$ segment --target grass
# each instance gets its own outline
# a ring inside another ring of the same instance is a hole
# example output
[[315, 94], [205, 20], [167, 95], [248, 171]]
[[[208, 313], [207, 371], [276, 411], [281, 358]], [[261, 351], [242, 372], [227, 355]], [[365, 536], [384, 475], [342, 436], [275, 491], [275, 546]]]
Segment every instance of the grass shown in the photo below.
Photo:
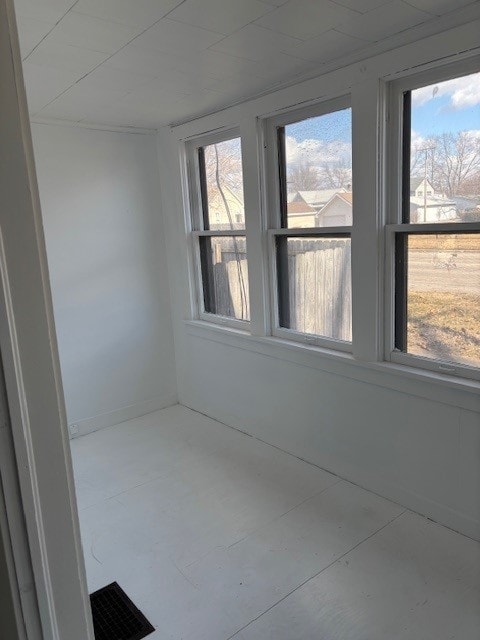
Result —
[[417, 355], [423, 355], [476, 366], [480, 366], [480, 295], [463, 293], [429, 292], [410, 291], [408, 298], [408, 352]]

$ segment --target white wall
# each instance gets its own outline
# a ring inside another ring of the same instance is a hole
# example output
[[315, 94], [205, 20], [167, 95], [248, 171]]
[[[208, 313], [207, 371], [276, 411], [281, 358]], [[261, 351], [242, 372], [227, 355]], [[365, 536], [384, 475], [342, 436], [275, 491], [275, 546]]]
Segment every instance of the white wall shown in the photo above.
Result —
[[[187, 240], [188, 222], [183, 210], [185, 199], [179, 159], [182, 152], [182, 140], [208, 131], [240, 125], [245, 135], [242, 146], [248, 144], [251, 162], [243, 167], [249, 185], [245, 195], [252, 224], [261, 219], [255, 179], [258, 174], [255, 137], [256, 117], [321, 96], [340, 95], [354, 89], [359, 96], [371, 93], [369, 129], [359, 134], [374, 137], [377, 129], [375, 91], [381, 77], [392, 78], [396, 72], [479, 45], [480, 21], [464, 27], [332, 72], [321, 77], [175, 128], [160, 130], [158, 137], [161, 189], [166, 220], [167, 244], [172, 291], [179, 398], [182, 403], [303, 458], [464, 533], [480, 539], [480, 392], [479, 383], [458, 381], [397, 365], [342, 356], [269, 336], [268, 326], [262, 335], [261, 323], [252, 324], [253, 336], [237, 330], [195, 321], [194, 291], [191, 285], [191, 251]], [[362, 151], [363, 166], [356, 193], [356, 214], [372, 216], [376, 208], [375, 168], [377, 156], [375, 145], [368, 139]], [[371, 251], [366, 251], [362, 259], [381, 265], [382, 254], [373, 223], [370, 240]], [[258, 233], [246, 237], [256, 256], [265, 236], [258, 221]], [[253, 284], [263, 281], [258, 257], [249, 266]], [[257, 297], [257, 312], [262, 303]]]
[[148, 412], [176, 402], [176, 380], [165, 245], [162, 229], [155, 140], [153, 136], [37, 124], [32, 128], [62, 373], [69, 424], [76, 423], [82, 433]]

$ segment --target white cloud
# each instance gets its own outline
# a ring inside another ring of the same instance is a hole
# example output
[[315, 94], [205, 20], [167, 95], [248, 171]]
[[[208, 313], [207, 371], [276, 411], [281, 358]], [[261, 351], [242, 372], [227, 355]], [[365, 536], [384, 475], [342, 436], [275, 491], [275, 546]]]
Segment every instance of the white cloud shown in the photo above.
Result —
[[455, 110], [476, 106], [480, 104], [480, 73], [476, 73], [425, 87], [412, 91], [412, 102], [413, 106], [420, 106], [425, 104], [431, 100], [444, 96], [449, 96], [449, 107]]
[[327, 164], [335, 164], [351, 166], [351, 143], [339, 141], [328, 142], [323, 140], [315, 139], [307, 139], [299, 142], [292, 136], [286, 136], [285, 141], [287, 162], [291, 165], [307, 162], [312, 165], [321, 167]]

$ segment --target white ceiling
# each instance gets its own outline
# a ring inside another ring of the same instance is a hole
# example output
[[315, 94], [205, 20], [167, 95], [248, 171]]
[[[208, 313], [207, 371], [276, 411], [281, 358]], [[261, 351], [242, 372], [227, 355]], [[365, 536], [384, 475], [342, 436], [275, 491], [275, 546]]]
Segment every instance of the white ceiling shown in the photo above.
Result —
[[480, 5], [479, 0], [296, 0], [15, 0], [16, 11], [30, 112], [34, 119], [58, 119], [73, 122], [154, 128], [217, 110], [308, 74], [313, 74], [320, 65], [372, 46], [372, 44], [470, 4]]

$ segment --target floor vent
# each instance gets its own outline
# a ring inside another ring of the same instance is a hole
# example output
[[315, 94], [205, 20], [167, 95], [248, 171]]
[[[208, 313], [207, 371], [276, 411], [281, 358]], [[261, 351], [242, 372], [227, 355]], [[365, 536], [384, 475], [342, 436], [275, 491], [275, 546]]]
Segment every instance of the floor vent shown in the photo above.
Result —
[[95, 640], [141, 640], [154, 631], [153, 627], [116, 582], [113, 582], [90, 595], [92, 613], [95, 636]]

